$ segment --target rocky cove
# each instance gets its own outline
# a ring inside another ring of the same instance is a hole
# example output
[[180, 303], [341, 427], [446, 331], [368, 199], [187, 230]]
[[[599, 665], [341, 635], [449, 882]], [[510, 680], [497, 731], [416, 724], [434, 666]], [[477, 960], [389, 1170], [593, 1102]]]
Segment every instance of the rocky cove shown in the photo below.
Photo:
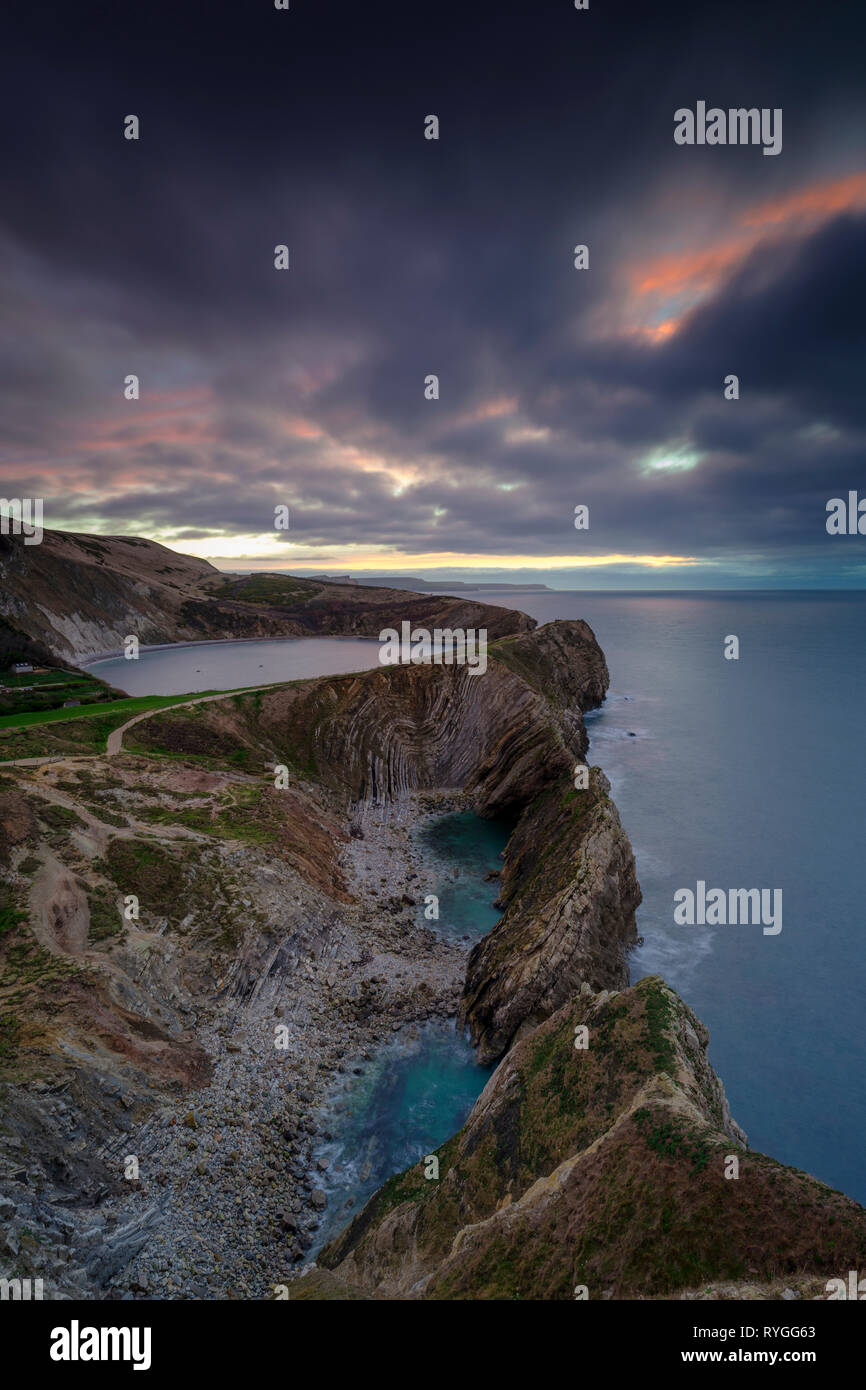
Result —
[[[402, 1031], [455, 1016], [466, 952], [419, 925], [417, 904], [388, 888], [396, 870], [410, 889], [420, 862], [403, 817], [375, 819], [347, 847], [356, 851], [359, 887], [374, 904], [348, 922], [324, 917], [314, 895], [290, 892], [297, 887], [281, 865], [247, 864], [243, 850], [228, 854], [224, 867], [252, 870], [259, 882], [237, 906], [282, 916], [284, 893], [302, 925], [281, 947], [252, 941], [228, 979], [210, 977], [207, 997], [179, 999], [177, 991], [151, 981], [150, 1024], [138, 1028], [155, 1043], [151, 1061], [173, 1033], [179, 1050], [160, 1068], [155, 1087], [125, 1063], [133, 1041], [102, 1035], [108, 1055], [93, 1057], [94, 1038], [83, 1038], [69, 1078], [31, 1081], [26, 1094], [5, 1092], [4, 1118], [14, 1131], [0, 1149], [11, 1163], [4, 1175], [7, 1259], [41, 1268], [56, 1296], [267, 1297], [312, 1245], [324, 1205], [315, 1151], [326, 1137], [318, 1117], [339, 1077], [363, 1068]], [[63, 878], [49, 911], [70, 918], [75, 907], [75, 884]], [[54, 1142], [37, 1167], [21, 1168], [20, 1155], [37, 1159], [36, 1118], [41, 1140], [49, 1129]], [[439, 817], [439, 798], [428, 808], [415, 807], [418, 819]], [[275, 1048], [275, 1029], [282, 1024], [289, 1030], [286, 1050]], [[132, 1155], [141, 1177], [119, 1182]], [[43, 1239], [28, 1251], [28, 1233], [36, 1229]], [[176, 955], [169, 946], [162, 963], [170, 971]], [[74, 805], [67, 793], [52, 805]], [[181, 1078], [165, 1075], [178, 1062]], [[68, 1039], [55, 1039], [62, 1055]]]
[[[291, 973], [205, 1034], [206, 1051], [225, 1058], [190, 1111], [164, 1113], [149, 1163], [184, 1176], [170, 1186], [168, 1200], [153, 1213], [145, 1193], [136, 1194], [134, 1219], [144, 1225], [156, 1219], [153, 1238], [122, 1276], [120, 1286], [183, 1297], [273, 1296], [274, 1285], [290, 1278], [322, 1244], [323, 1232], [335, 1233], [347, 1221], [357, 1189], [370, 1196], [369, 1172], [393, 1173], [385, 1154], [357, 1153], [358, 1138], [382, 1120], [376, 1105], [398, 1074], [432, 1061], [445, 1115], [456, 1104], [462, 1122], [489, 1074], [477, 1065], [454, 1027], [467, 947], [448, 944], [433, 925], [424, 929], [418, 885], [454, 870], [445, 860], [432, 865], [406, 828], [437, 824], [448, 801], [412, 799], [399, 818], [368, 816], [362, 839], [351, 840], [351, 885], [360, 897], [383, 897], [394, 930], [365, 933], [374, 920], [357, 922], [358, 940], [339, 939], [321, 953], [312, 969]], [[359, 1171], [346, 1180], [332, 1170], [334, 1151], [344, 1157], [347, 1145]], [[216, 1260], [203, 1245], [202, 1234], [217, 1227]], [[275, 1049], [275, 1028], [283, 1023], [288, 1031], [285, 1050]], [[409, 889], [397, 900], [392, 891], [394, 876]], [[443, 1141], [453, 1131], [448, 1127], [422, 1147]]]
[[[866, 1238], [863, 1208], [805, 1175], [750, 1151], [706, 1058], [707, 1030], [658, 977], [628, 987], [628, 958], [639, 894], [633, 856], [600, 768], [577, 790], [572, 771], [588, 754], [583, 714], [605, 697], [606, 663], [587, 624], [569, 621], [505, 635], [491, 644], [488, 672], [474, 681], [458, 669], [396, 668], [311, 680], [162, 713], [137, 725], [121, 756], [15, 770], [0, 788], [0, 842], [18, 921], [4, 939], [3, 1010], [16, 1021], [4, 1062], [0, 1146], [5, 1272], [44, 1277], [50, 1296], [269, 1298], [498, 1298], [647, 1297], [772, 1297], [784, 1281], [803, 1297], [856, 1261]], [[347, 1078], [378, 1064], [384, 1048], [457, 1018], [491, 1075], [465, 1123], [435, 1146], [440, 1177], [430, 1182], [417, 1162], [389, 1178], [319, 1252], [335, 1102]], [[498, 888], [502, 917], [475, 945], [437, 932], [418, 909], [435, 875], [417, 836], [423, 823], [465, 811], [513, 821]], [[140, 900], [141, 915], [119, 927], [110, 907], [130, 892]], [[281, 761], [291, 769], [291, 787], [277, 792], [262, 770]], [[738, 1156], [741, 1178], [725, 1180], [728, 1155]], [[573, 1045], [581, 1027], [591, 1038], [585, 1053]]]

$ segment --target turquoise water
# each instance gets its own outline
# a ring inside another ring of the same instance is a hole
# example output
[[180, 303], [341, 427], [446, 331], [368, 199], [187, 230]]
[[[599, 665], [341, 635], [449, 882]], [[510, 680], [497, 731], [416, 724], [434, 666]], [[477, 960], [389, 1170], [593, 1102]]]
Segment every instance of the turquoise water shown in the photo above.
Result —
[[491, 930], [502, 914], [493, 905], [500, 891], [498, 880], [485, 881], [485, 875], [502, 870], [501, 856], [511, 832], [512, 823], [497, 819], [481, 819], [469, 811], [444, 816], [426, 824], [415, 838], [422, 849], [430, 852], [429, 891], [439, 896], [439, 920], [424, 923], [448, 939], [469, 941], [472, 945]]
[[317, 1156], [327, 1158], [331, 1165], [320, 1184], [328, 1196], [328, 1204], [309, 1259], [359, 1212], [369, 1197], [391, 1176], [417, 1163], [460, 1129], [492, 1071], [477, 1064], [470, 1044], [456, 1031], [453, 1023], [428, 1023], [419, 1028], [415, 1041], [400, 1040], [383, 1047], [370, 1062], [363, 1064], [361, 1076], [347, 1075], [346, 1086], [319, 1116], [320, 1127], [335, 1136], [318, 1147]]
[[[342, 1229], [386, 1179], [420, 1161], [461, 1128], [493, 1069], [477, 1065], [472, 1048], [452, 1023], [430, 1022], [418, 1028], [416, 1038], [401, 1038], [380, 1049], [371, 1061], [361, 1064], [361, 1076], [350, 1073], [337, 1096], [319, 1117], [320, 1128], [334, 1136], [316, 1151], [332, 1164], [321, 1183], [328, 1196], [328, 1205], [311, 1255]], [[428, 847], [439, 874], [433, 874], [433, 889], [440, 897], [440, 920], [423, 924], [454, 940], [467, 936], [474, 942], [490, 930], [501, 914], [491, 905], [498, 892], [497, 882], [483, 882], [483, 874], [502, 867], [500, 855], [511, 831], [503, 821], [482, 819], [469, 812], [445, 815], [427, 824], [417, 838], [422, 847]]]
[[204, 690], [226, 690], [240, 687], [365, 670], [378, 665], [380, 644], [376, 639], [344, 637], [316, 637], [257, 640], [228, 640], [162, 647], [142, 651], [138, 659], [112, 658], [87, 664], [86, 669], [95, 676], [133, 696], [179, 694]]

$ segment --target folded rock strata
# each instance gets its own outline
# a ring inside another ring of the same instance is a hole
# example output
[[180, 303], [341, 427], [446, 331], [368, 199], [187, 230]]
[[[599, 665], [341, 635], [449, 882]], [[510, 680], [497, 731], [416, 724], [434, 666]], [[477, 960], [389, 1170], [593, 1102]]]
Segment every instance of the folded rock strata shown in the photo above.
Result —
[[508, 846], [501, 897], [505, 915], [470, 954], [459, 1022], [468, 1026], [482, 1063], [496, 1061], [510, 1044], [553, 1013], [585, 982], [595, 989], [624, 987], [628, 981], [627, 952], [636, 942], [635, 911], [641, 900], [632, 851], [609, 793], [610, 786], [601, 770], [592, 767], [587, 790], [576, 790], [567, 779], [559, 780], [526, 808]]

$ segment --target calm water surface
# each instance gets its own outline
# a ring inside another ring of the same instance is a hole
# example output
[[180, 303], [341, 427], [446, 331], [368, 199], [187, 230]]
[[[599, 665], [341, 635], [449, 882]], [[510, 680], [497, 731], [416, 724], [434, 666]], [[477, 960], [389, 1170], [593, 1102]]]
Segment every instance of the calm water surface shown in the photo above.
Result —
[[133, 696], [148, 695], [170, 695], [207, 690], [220, 690], [327, 675], [342, 674], [371, 668], [379, 664], [379, 643], [376, 639], [344, 637], [317, 637], [211, 642], [163, 647], [142, 651], [138, 659], [113, 658], [88, 664], [87, 669], [96, 676]]
[[499, 883], [487, 876], [502, 871], [502, 856], [513, 825], [501, 819], [481, 819], [469, 811], [443, 816], [425, 824], [417, 839], [421, 847], [429, 851], [431, 868], [425, 890], [438, 895], [439, 919], [424, 923], [450, 940], [469, 941], [472, 945], [491, 930], [502, 913], [493, 905], [500, 891]]

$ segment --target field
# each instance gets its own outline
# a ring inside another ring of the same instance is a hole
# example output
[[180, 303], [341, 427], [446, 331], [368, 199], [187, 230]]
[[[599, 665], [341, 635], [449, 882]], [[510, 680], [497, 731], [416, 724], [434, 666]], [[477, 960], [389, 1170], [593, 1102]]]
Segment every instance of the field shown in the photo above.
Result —
[[[54, 722], [61, 722], [86, 718], [96, 718], [121, 715], [120, 723], [138, 713], [150, 709], [155, 709], [197, 698], [200, 692], [193, 695], [125, 697], [113, 700], [105, 700], [71, 709], [59, 708], [25, 711], [0, 717], [0, 730], [22, 728]], [[203, 691], [201, 695], [219, 693], [211, 691]]]
[[10, 669], [0, 670], [0, 728], [5, 720], [15, 720], [20, 716], [56, 710], [61, 711], [68, 701], [78, 702], [74, 707], [100, 705], [115, 699], [123, 694], [86, 672], [57, 668], [36, 668], [33, 672], [15, 673]]
[[211, 695], [232, 696], [236, 691], [206, 691], [168, 696], [130, 697], [69, 710], [64, 708], [25, 712], [0, 717], [0, 763], [26, 758], [59, 755], [95, 754], [104, 751], [109, 733], [140, 713], [189, 703]]

